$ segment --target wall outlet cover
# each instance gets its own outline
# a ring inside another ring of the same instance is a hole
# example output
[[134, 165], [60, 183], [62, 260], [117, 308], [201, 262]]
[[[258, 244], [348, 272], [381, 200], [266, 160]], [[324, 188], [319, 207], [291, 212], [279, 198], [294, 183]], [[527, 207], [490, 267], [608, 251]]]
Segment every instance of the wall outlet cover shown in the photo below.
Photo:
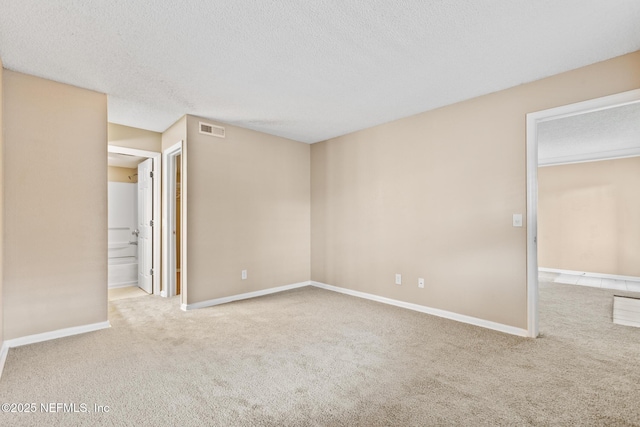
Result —
[[523, 218], [522, 214], [513, 214], [513, 227], [522, 227], [523, 225]]

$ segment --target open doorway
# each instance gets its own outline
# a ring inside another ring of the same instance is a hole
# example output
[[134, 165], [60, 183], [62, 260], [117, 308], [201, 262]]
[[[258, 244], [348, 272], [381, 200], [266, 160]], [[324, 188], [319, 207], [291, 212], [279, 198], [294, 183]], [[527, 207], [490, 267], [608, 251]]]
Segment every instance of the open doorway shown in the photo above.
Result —
[[186, 157], [183, 140], [163, 151], [163, 162], [165, 166], [163, 176], [163, 286], [162, 295], [168, 297], [179, 295], [182, 307], [186, 306], [186, 286], [187, 282], [186, 257], [187, 250], [186, 241], [187, 218], [186, 213], [186, 192], [187, 172], [185, 167]]
[[[538, 179], [539, 157], [539, 138], [541, 131], [551, 122], [597, 112], [603, 112], [617, 108], [640, 103], [640, 89], [628, 92], [533, 113], [527, 114], [527, 247], [528, 331], [530, 337], [537, 337], [539, 333], [539, 318], [538, 295], [539, 289], [538, 276], [539, 272], [538, 253], [538, 223], [539, 183]], [[582, 153], [580, 158], [576, 158], [573, 154], [567, 155], [557, 155], [558, 162], [582, 162], [594, 159], [594, 153]], [[609, 147], [609, 158], [618, 158], [629, 157], [637, 154], [627, 147]]]
[[152, 294], [161, 294], [159, 273], [160, 255], [160, 180], [156, 178], [161, 174], [161, 157], [160, 153], [115, 146], [108, 146], [109, 193], [108, 198], [109, 216], [108, 225], [108, 276], [109, 298], [114, 299], [135, 293]]

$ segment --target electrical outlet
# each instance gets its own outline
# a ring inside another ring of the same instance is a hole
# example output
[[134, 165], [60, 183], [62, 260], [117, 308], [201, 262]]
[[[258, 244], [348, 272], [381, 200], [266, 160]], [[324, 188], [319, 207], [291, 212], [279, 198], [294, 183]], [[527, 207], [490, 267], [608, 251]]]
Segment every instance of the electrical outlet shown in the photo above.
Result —
[[424, 288], [424, 278], [419, 278], [418, 281], [418, 287], [420, 288]]
[[242, 270], [241, 275], [242, 280], [246, 280], [247, 278], [247, 270]]
[[395, 284], [397, 285], [401, 285], [402, 283], [402, 281], [401, 274], [395, 274]]

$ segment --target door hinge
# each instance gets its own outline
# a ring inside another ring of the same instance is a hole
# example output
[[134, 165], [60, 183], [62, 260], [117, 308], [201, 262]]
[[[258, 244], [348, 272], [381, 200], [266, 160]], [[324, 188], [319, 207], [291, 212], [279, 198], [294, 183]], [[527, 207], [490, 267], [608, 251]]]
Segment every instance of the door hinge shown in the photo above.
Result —
[[149, 224], [152, 228], [154, 225], [154, 221], [152, 220], [151, 219]]
[[150, 178], [154, 178], [154, 172], [152, 171], [150, 171]]
[[154, 275], [154, 269], [150, 269], [150, 275]]

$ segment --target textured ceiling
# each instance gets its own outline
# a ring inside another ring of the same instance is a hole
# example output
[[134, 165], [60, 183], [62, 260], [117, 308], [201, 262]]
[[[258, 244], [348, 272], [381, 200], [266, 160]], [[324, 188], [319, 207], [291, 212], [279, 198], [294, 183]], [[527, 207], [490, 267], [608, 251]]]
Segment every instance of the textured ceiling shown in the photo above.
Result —
[[538, 156], [540, 165], [575, 160], [601, 159], [623, 157], [634, 153], [638, 155], [640, 151], [640, 101], [630, 104], [584, 114], [543, 122], [538, 125]]
[[6, 68], [109, 94], [109, 121], [162, 132], [183, 114], [192, 114], [306, 142], [315, 142], [562, 72], [640, 49], [640, 0], [326, 0], [304, 1], [105, 0], [0, 0], [0, 55]]

